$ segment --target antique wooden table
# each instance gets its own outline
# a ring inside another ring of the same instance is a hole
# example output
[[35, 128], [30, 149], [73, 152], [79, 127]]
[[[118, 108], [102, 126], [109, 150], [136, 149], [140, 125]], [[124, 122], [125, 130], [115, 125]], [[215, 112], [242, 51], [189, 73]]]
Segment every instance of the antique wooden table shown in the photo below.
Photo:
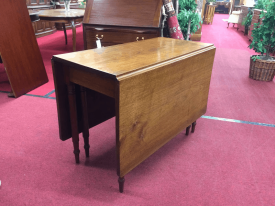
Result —
[[64, 31], [65, 37], [65, 42], [67, 45], [67, 35], [66, 30], [65, 23], [69, 23], [72, 25], [73, 39], [73, 51], [76, 51], [76, 32], [75, 23], [74, 21], [79, 19], [83, 19], [85, 11], [86, 10], [78, 9], [70, 9], [70, 11], [65, 11], [65, 9], [52, 9], [50, 10], [43, 10], [39, 13], [39, 17], [41, 20], [45, 20], [52, 21], [58, 23], [62, 23]]
[[101, 123], [114, 116], [116, 117], [116, 139], [117, 173], [119, 177], [120, 192], [123, 191], [124, 176], [157, 150], [204, 114], [206, 110], [211, 75], [215, 52], [215, 47], [211, 44], [179, 40], [161, 37], [153, 39], [107, 47], [53, 56], [52, 61], [58, 113], [60, 137], [63, 141], [72, 137], [76, 162], [79, 163], [79, 133], [83, 131], [85, 154], [89, 157], [89, 128]]

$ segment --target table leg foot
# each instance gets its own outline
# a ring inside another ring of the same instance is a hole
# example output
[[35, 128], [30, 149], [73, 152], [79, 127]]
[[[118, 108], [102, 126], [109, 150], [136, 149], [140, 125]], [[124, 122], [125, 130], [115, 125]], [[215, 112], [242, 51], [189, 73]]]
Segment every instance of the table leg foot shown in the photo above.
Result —
[[191, 132], [194, 133], [195, 132], [196, 122], [196, 121], [192, 123], [192, 127]]
[[186, 129], [186, 136], [188, 136], [190, 131], [191, 125], [189, 125]]
[[89, 157], [89, 151], [90, 145], [89, 144], [85, 144], [84, 146], [86, 157]]
[[87, 101], [86, 88], [81, 86], [80, 89], [81, 93], [82, 111], [83, 129], [84, 146], [86, 157], [89, 157], [89, 147], [90, 149], [89, 140], [89, 125], [88, 114]]
[[71, 126], [72, 136], [72, 140], [74, 149], [75, 159], [75, 160], [78, 165], [79, 161], [79, 152], [80, 154], [79, 146], [79, 142], [78, 123], [77, 115], [76, 98], [76, 94], [75, 85], [72, 83], [68, 83], [68, 94], [70, 113]]
[[124, 187], [125, 178], [123, 177], [119, 177], [118, 180], [119, 185], [119, 189], [120, 193], [123, 193]]
[[76, 164], [79, 164], [80, 160], [79, 159], [80, 150], [78, 149], [79, 150], [74, 150], [73, 153], [75, 154], [75, 158]]

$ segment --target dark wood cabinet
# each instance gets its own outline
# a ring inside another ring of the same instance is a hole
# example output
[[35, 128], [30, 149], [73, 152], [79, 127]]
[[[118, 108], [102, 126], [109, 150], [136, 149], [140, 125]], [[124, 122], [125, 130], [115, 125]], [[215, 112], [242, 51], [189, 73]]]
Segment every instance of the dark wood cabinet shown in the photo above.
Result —
[[115, 0], [117, 1], [109, 0], [103, 0], [99, 1], [93, 0], [89, 0], [86, 7], [86, 12], [83, 21], [84, 49], [91, 49], [96, 48], [96, 39], [100, 37], [102, 46], [108, 46], [125, 43], [136, 41], [140, 41], [161, 36], [161, 8], [163, 4], [162, 0]]
[[[37, 38], [51, 34], [56, 30], [55, 25], [53, 22], [45, 21], [40, 20], [40, 21], [33, 22], [32, 24], [35, 34]], [[30, 10], [34, 9], [36, 10], [49, 9], [53, 9], [53, 5], [50, 5], [50, 0], [26, 0], [27, 8]]]
[[102, 26], [85, 25], [84, 29], [85, 49], [91, 49], [96, 48], [96, 42], [97, 38], [101, 38], [101, 45], [105, 47], [105, 46], [109, 46], [131, 42], [154, 38], [160, 36], [160, 33], [158, 29], [148, 29], [140, 27], [131, 28], [131, 27], [108, 26], [106, 26], [100, 25]]

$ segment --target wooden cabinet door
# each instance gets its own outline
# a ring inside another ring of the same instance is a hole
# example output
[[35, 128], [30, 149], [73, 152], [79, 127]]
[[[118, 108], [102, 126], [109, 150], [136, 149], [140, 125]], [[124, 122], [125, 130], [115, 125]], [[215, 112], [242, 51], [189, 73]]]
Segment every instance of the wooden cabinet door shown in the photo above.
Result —
[[46, 31], [51, 29], [51, 22], [49, 21], [45, 21], [44, 24], [45, 27], [44, 28], [45, 32]]
[[37, 22], [36, 23], [36, 29], [37, 33], [43, 32], [45, 27], [45, 21], [41, 20]]

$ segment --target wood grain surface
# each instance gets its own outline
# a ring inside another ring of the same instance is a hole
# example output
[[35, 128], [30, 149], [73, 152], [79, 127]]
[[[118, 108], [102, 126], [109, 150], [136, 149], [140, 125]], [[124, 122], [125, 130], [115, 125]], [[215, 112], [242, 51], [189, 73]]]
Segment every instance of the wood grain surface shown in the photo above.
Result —
[[37, 43], [32, 25], [25, 1], [9, 0], [7, 1], [0, 1], [0, 11], [1, 15], [0, 22], [0, 51], [9, 81], [11, 85], [14, 96], [17, 97], [26, 93], [47, 82], [48, 82], [48, 79], [43, 62], [39, 48]]
[[156, 151], [163, 145], [182, 131], [206, 112], [208, 94], [215, 51], [212, 47], [212, 50], [195, 52], [187, 58], [156, 66], [150, 70], [143, 72], [138, 75], [132, 75], [120, 80], [119, 85], [119, 105], [117, 119], [118, 117], [117, 129], [119, 130], [118, 141], [119, 163], [118, 175], [122, 177]]
[[[87, 78], [92, 77], [90, 80], [90, 84], [96, 80], [96, 76], [86, 74], [80, 71], [80, 73], [77, 72], [78, 70], [73, 71], [65, 65], [56, 61], [52, 61], [53, 69], [54, 82], [55, 86], [56, 98], [58, 114], [59, 130], [60, 139], [64, 141], [72, 137], [71, 128], [70, 117], [69, 100], [67, 95], [68, 91], [66, 83], [66, 78], [70, 78], [68, 75], [74, 76], [73, 81], [75, 78], [77, 82], [79, 76], [77, 76], [82, 74], [83, 85], [89, 88], [84, 82], [87, 82]], [[96, 91], [96, 90], [87, 89], [87, 93], [88, 117], [89, 128], [93, 127], [115, 116], [115, 100], [112, 98]], [[82, 110], [81, 93], [80, 89], [78, 85], [76, 85], [76, 92], [77, 102], [76, 100], [78, 119], [78, 125], [79, 133], [83, 131], [82, 124], [83, 126]], [[102, 81], [103, 77], [100, 77], [99, 81]], [[107, 81], [105, 80], [103, 83]]]
[[103, 0], [99, 1], [93, 0], [89, 0], [86, 7], [84, 19], [83, 23], [95, 24], [100, 25], [114, 25], [121, 26], [144, 27], [159, 27], [160, 23], [160, 18], [161, 14], [160, 10], [162, 5], [162, 0], [114, 0]]
[[[84, 10], [78, 9], [70, 9], [70, 11], [65, 11], [65, 9], [54, 9], [50, 10], [41, 10], [38, 16], [44, 20], [56, 20], [60, 19], [61, 20], [68, 19], [72, 19], [83, 18], [84, 14]], [[50, 19], [47, 19], [48, 18]]]
[[119, 79], [126, 75], [131, 75], [144, 70], [149, 70], [152, 66], [178, 58], [188, 58], [189, 54], [205, 49], [213, 49], [213, 44], [178, 40], [169, 38], [160, 37], [152, 39], [107, 47], [64, 54], [58, 55], [54, 55], [52, 59], [63, 62], [72, 66], [86, 68], [86, 72], [97, 72], [113, 76]]
[[87, 2], [83, 23], [84, 49], [92, 49], [97, 48], [96, 41], [98, 36], [101, 40], [101, 45], [105, 47], [120, 44], [136, 41], [137, 37], [140, 40], [153, 38], [161, 36], [161, 28], [162, 16], [161, 14], [162, 0], [141, 0], [137, 1], [133, 0], [118, 0], [114, 1], [110, 0], [105, 0], [97, 1], [91, 0]]
[[81, 21], [84, 15], [84, 10], [78, 9], [71, 9], [70, 11], [66, 11], [63, 9], [55, 9], [51, 10], [45, 10], [40, 12], [39, 14], [39, 18], [42, 20], [52, 21], [56, 23], [63, 23], [63, 26], [65, 38], [66, 45], [67, 43], [67, 36], [66, 31], [65, 24], [69, 24], [71, 25], [73, 36], [72, 34], [73, 46], [73, 51], [76, 51], [76, 32], [75, 21]]
[[135, 28], [131, 27], [109, 26], [105, 26], [103, 25], [99, 26], [85, 25], [84, 28], [84, 35], [85, 49], [92, 49], [97, 48], [96, 41], [98, 36], [100, 39], [102, 47], [110, 46], [120, 44], [132, 42], [145, 40], [153, 38], [159, 37], [160, 35], [159, 29], [142, 28], [136, 27]]
[[[68, 103], [66, 95], [66, 86], [64, 78], [77, 85], [83, 86], [96, 93], [111, 98], [97, 101], [100, 105], [113, 99], [115, 103], [116, 129], [117, 173], [121, 178], [171, 139], [190, 125], [206, 112], [209, 87], [215, 52], [215, 48], [213, 44], [200, 43], [166, 38], [156, 38], [147, 40], [98, 49], [89, 50], [53, 56], [53, 66], [58, 107], [59, 123], [63, 125], [61, 133], [69, 135], [70, 124], [68, 116]], [[101, 116], [89, 116], [89, 121]], [[77, 113], [81, 113], [81, 108], [77, 107]], [[87, 104], [89, 108], [95, 99]], [[79, 127], [82, 118], [78, 117]], [[76, 91], [76, 100], [80, 98]], [[112, 110], [105, 113], [110, 115]], [[105, 110], [109, 106], [105, 104]]]

